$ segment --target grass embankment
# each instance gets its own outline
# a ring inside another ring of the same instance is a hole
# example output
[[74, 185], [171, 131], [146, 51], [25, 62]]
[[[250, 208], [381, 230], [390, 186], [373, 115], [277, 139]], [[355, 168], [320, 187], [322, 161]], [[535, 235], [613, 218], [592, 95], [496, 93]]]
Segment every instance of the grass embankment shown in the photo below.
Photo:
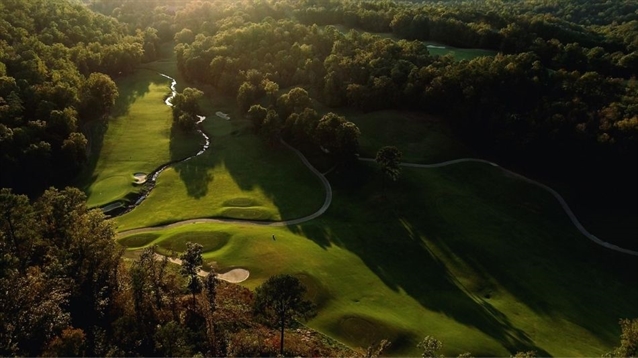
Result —
[[124, 200], [130, 194], [137, 191], [142, 187], [134, 185], [134, 174], [140, 172], [149, 173], [164, 163], [191, 155], [201, 144], [201, 137], [194, 135], [171, 131], [172, 117], [170, 108], [162, 102], [170, 92], [169, 81], [153, 71], [141, 69], [132, 75], [116, 81], [120, 95], [113, 111], [113, 117], [106, 122], [95, 121], [88, 126], [91, 149], [88, 168], [81, 176], [78, 182], [80, 187], [87, 193], [89, 206], [100, 206], [119, 200]]
[[499, 169], [472, 163], [447, 168], [405, 170], [403, 179], [382, 195], [380, 180], [372, 166], [364, 165], [350, 179], [334, 177], [336, 200], [326, 215], [317, 221], [296, 227], [282, 228], [213, 224], [180, 227], [126, 238], [119, 242], [131, 246], [157, 244], [166, 250], [179, 249], [187, 237], [205, 245], [205, 258], [223, 268], [242, 267], [251, 271], [251, 277], [244, 285], [253, 288], [273, 274], [285, 272], [297, 275], [309, 286], [311, 295], [320, 306], [319, 315], [309, 325], [352, 346], [365, 346], [384, 337], [393, 341], [391, 355], [415, 355], [418, 340], [429, 333], [445, 342], [444, 354], [453, 355], [467, 350], [477, 356], [490, 355], [504, 356], [516, 351], [533, 349], [540, 353], [562, 356], [598, 356], [617, 342], [618, 333], [617, 318], [637, 316], [638, 310], [633, 304], [638, 297], [635, 285], [636, 260], [606, 250], [589, 242], [575, 230], [552, 197], [538, 188], [506, 176]]

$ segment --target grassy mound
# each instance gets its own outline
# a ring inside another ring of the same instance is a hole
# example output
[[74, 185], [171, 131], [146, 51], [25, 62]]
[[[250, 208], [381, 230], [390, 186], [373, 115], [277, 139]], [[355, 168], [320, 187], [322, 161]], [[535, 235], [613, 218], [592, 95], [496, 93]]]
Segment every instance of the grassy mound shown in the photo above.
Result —
[[197, 243], [203, 246], [202, 251], [205, 252], [209, 252], [218, 250], [227, 244], [231, 235], [225, 232], [213, 231], [202, 231], [200, 232], [183, 232], [168, 236], [159, 241], [158, 246], [167, 251], [184, 252], [186, 249], [187, 242]]
[[236, 198], [232, 198], [223, 202], [222, 205], [226, 207], [249, 207], [253, 206], [258, 205], [254, 200], [253, 198], [242, 197], [238, 197]]
[[161, 236], [155, 233], [142, 233], [140, 234], [136, 234], [128, 236], [118, 240], [118, 243], [123, 246], [129, 248], [137, 248], [147, 246]]

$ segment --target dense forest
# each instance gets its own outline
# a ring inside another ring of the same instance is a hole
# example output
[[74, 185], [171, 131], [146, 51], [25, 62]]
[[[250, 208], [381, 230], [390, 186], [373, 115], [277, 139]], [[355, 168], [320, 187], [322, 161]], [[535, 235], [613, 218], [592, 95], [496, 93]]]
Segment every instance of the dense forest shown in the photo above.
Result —
[[[254, 294], [248, 289], [216, 279], [214, 271], [201, 278], [188, 276], [201, 265], [201, 245], [193, 245], [192, 256], [182, 255], [184, 262], [179, 270], [169, 265], [168, 258], [156, 260], [154, 248], [149, 248], [132, 261], [122, 261], [123, 249], [114, 242], [114, 226], [99, 211], [86, 208], [86, 196], [75, 187], [61, 190], [49, 189], [36, 201], [30, 204], [28, 197], [3, 189], [0, 193], [0, 209], [3, 215], [0, 225], [0, 284], [3, 288], [0, 292], [0, 355], [7, 356], [190, 356], [197, 354], [212, 356], [244, 356], [277, 355], [280, 337], [269, 320], [259, 318], [253, 308], [255, 300]], [[328, 340], [315, 332], [305, 329], [297, 329], [286, 336], [286, 355], [334, 356], [353, 355], [351, 351]]]
[[1, 165], [0, 186], [11, 187], [20, 192], [38, 194], [51, 185], [64, 185], [78, 173], [86, 159], [87, 140], [81, 130], [85, 121], [101, 118], [114, 103], [118, 91], [111, 77], [129, 74], [141, 61], [153, 59], [153, 48], [159, 40], [154, 30], [127, 34], [115, 19], [92, 12], [81, 4], [63, 1], [3, 1], [0, 7], [0, 133]]
[[[174, 42], [179, 71], [191, 84], [211, 87], [237, 99], [237, 104], [268, 142], [283, 136], [292, 143], [316, 142], [339, 163], [347, 163], [356, 156], [360, 131], [353, 123], [329, 110], [354, 107], [360, 110], [407, 109], [441, 116], [482, 154], [507, 161], [572, 171], [574, 182], [593, 162], [599, 169], [590, 176], [609, 176], [608, 182], [635, 183], [638, 178], [638, 3], [629, 1], [545, 0], [482, 1], [296, 0], [193, 1], [179, 0], [3, 0], [0, 4], [0, 188], [0, 221], [0, 355], [116, 356], [191, 355], [257, 356], [277, 354], [277, 330], [252, 316], [253, 292], [208, 276], [197, 293], [189, 291], [189, 278], [155, 257], [151, 249], [125, 264], [114, 240], [114, 229], [101, 212], [87, 209], [83, 192], [68, 186], [87, 161], [88, 143], [82, 127], [89, 121], [105, 121], [119, 93], [113, 79], [132, 73], [140, 64], [158, 59], [160, 44]], [[292, 337], [286, 354], [331, 356], [355, 354], [301, 328]], [[498, 54], [465, 60], [430, 54], [429, 43], [493, 50]], [[176, 113], [185, 130], [193, 128], [193, 114]], [[183, 106], [196, 106], [191, 100], [202, 94], [194, 91], [184, 93]]]
[[[385, 1], [359, 2], [281, 2], [256, 3], [251, 7], [215, 2], [195, 2], [176, 14], [179, 31], [175, 36], [179, 68], [186, 77], [194, 81], [213, 85], [228, 93], [237, 93], [240, 107], [247, 108], [267, 93], [272, 81], [280, 88], [303, 86], [314, 98], [331, 107], [354, 106], [367, 111], [390, 108], [414, 109], [444, 116], [464, 135], [492, 153], [505, 151], [528, 158], [552, 159], [557, 161], [602, 158], [602, 162], [635, 162], [637, 149], [637, 85], [634, 77], [638, 64], [635, 5], [618, 5], [607, 12], [598, 13], [588, 26], [562, 19], [575, 15], [554, 16], [522, 3], [521, 8], [469, 3], [420, 3], [409, 6]], [[500, 51], [497, 56], [457, 62], [450, 57], [431, 56], [424, 40], [462, 47], [479, 47]], [[392, 33], [402, 40], [396, 41], [358, 30]], [[284, 127], [290, 114], [279, 110], [280, 121]], [[332, 26], [338, 24], [353, 29], [345, 33]], [[619, 24], [618, 12], [626, 13], [626, 22]]]

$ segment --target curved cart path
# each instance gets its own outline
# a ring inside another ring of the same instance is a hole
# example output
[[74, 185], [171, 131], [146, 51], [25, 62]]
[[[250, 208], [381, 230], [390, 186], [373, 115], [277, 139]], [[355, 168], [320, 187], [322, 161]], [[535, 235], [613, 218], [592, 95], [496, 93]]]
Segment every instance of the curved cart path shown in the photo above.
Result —
[[[567, 215], [574, 225], [582, 234], [595, 243], [609, 249], [619, 252], [635, 256], [638, 256], [638, 251], [626, 249], [600, 239], [587, 231], [577, 218], [564, 199], [560, 194], [550, 187], [537, 181], [528, 178], [522, 175], [501, 167], [497, 164], [486, 160], [470, 158], [463, 158], [432, 164], [400, 163], [400, 166], [418, 168], [437, 168], [464, 162], [476, 162], [498, 167], [505, 172], [519, 179], [542, 188], [554, 196], [558, 201]], [[360, 158], [361, 161], [371, 162], [375, 162], [375, 160], [371, 158]]]
[[[320, 216], [328, 209], [331, 204], [333, 196], [330, 184], [324, 175], [311, 165], [305, 156], [295, 148], [291, 146], [282, 139], [279, 140], [282, 144], [297, 154], [300, 159], [319, 179], [324, 187], [326, 194], [324, 202], [316, 212], [301, 218], [278, 221], [265, 221], [230, 219], [218, 218], [219, 219], [203, 218], [185, 220], [165, 225], [127, 230], [118, 233], [117, 237], [138, 233], [155, 231], [192, 224], [205, 223], [226, 223], [268, 226], [284, 226], [295, 225], [307, 222]], [[546, 185], [504, 168], [495, 163], [483, 159], [467, 158], [462, 158], [433, 164], [400, 163], [400, 166], [418, 168], [437, 168], [467, 162], [476, 162], [498, 167], [505, 172], [524, 181], [542, 188], [552, 194], [558, 201], [574, 225], [582, 234], [595, 243], [609, 249], [638, 257], [638, 251], [626, 249], [600, 239], [587, 231], [579, 221], [562, 196], [553, 189]], [[204, 153], [210, 147], [210, 138], [202, 129], [198, 129], [205, 139], [205, 144], [199, 152], [178, 162], [186, 161]], [[176, 80], [170, 76], [160, 73], [164, 77], [171, 80], [171, 96], [164, 101], [167, 106], [172, 106], [171, 102], [176, 94]], [[163, 165], [152, 173], [152, 185], [161, 172], [174, 162]], [[142, 195], [130, 209], [131, 210], [138, 206], [149, 194], [150, 190]], [[359, 160], [369, 162], [376, 162], [371, 158], [359, 158]], [[207, 117], [199, 116], [198, 125]], [[333, 168], [326, 173], [330, 172]]]

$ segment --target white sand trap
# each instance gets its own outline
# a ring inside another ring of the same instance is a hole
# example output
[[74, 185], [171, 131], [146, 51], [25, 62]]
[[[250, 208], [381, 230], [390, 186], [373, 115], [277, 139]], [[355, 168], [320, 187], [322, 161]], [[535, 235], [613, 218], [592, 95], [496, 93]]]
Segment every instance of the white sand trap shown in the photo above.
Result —
[[[245, 269], [241, 268], [236, 268], [228, 271], [229, 272], [221, 273], [217, 274], [217, 278], [228, 282], [235, 283], [239, 283], [245, 281], [249, 276], [249, 271]], [[168, 257], [168, 261], [177, 265], [181, 265], [182, 261], [181, 259]], [[200, 269], [197, 276], [204, 277], [209, 273]], [[157, 260], [163, 260], [164, 256], [156, 253], [154, 258]]]
[[236, 268], [222, 274], [218, 274], [218, 278], [225, 281], [233, 283], [239, 283], [245, 281], [249, 276], [249, 271], [245, 269], [241, 268]]
[[135, 179], [134, 183], [137, 184], [143, 184], [145, 183], [147, 179], [147, 175], [144, 173], [139, 172], [134, 174], [133, 175], [134, 179]]
[[230, 116], [229, 115], [224, 113], [220, 111], [216, 112], [216, 115], [221, 118], [228, 120], [230, 120]]

